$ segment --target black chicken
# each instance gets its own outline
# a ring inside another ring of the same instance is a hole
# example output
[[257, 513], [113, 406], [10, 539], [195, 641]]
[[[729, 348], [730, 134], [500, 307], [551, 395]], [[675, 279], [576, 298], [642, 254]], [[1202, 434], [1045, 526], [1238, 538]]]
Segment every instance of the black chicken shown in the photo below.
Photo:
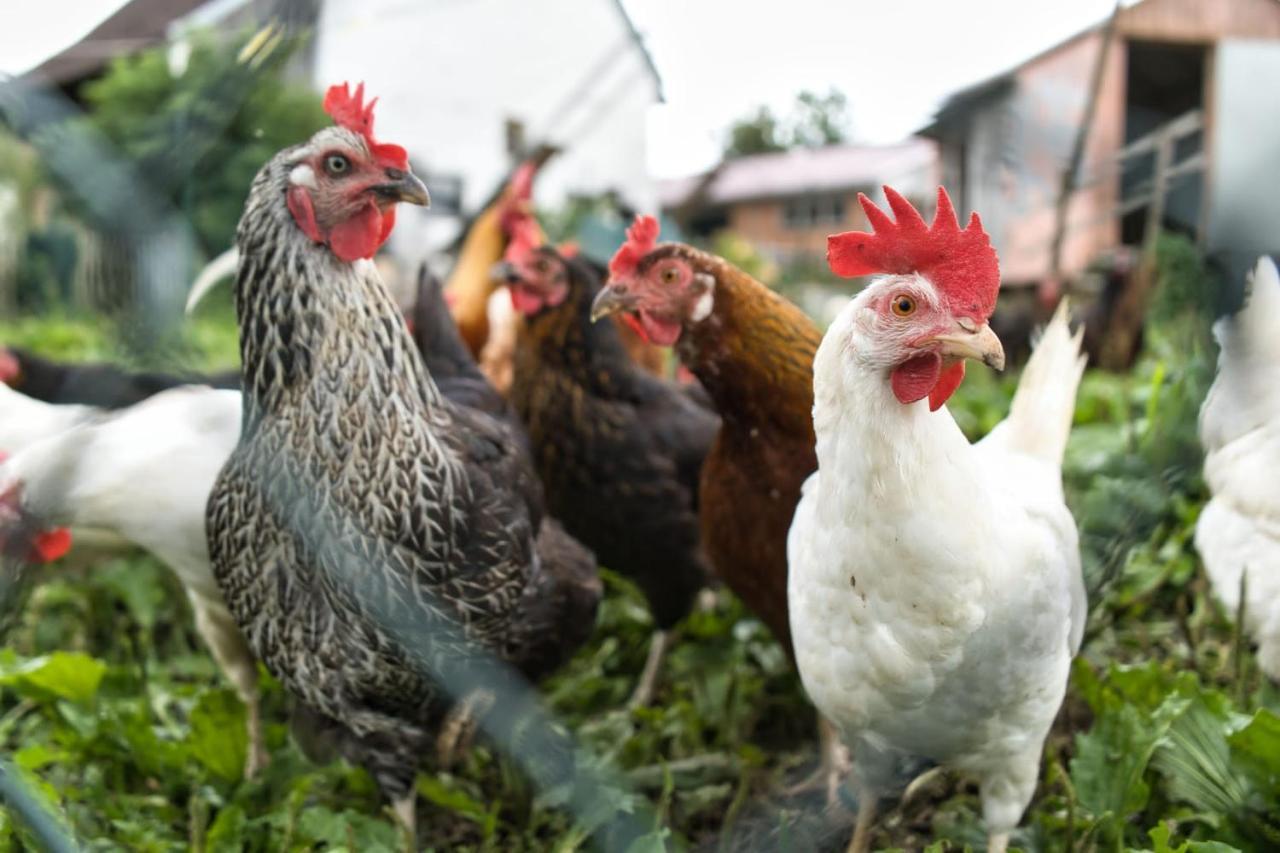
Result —
[[107, 363], [66, 364], [44, 358], [17, 347], [0, 348], [0, 380], [29, 397], [49, 403], [86, 405], [107, 409], [118, 409], [128, 407], [162, 391], [185, 384], [206, 384], [216, 388], [239, 389], [240, 371], [231, 371], [205, 376], [180, 376], [157, 372], [132, 372]]
[[213, 570], [229, 607], [257, 655], [311, 714], [331, 722], [341, 754], [371, 771], [406, 826], [413, 828], [413, 781], [452, 699], [501, 683], [503, 662], [536, 674], [554, 665], [543, 637], [548, 625], [590, 624], [592, 583], [566, 596], [542, 552], [544, 522], [523, 454], [509, 427], [481, 412], [448, 403], [427, 373], [389, 293], [368, 259], [389, 235], [397, 202], [427, 203], [425, 187], [410, 173], [404, 149], [372, 139], [372, 109], [344, 87], [331, 87], [324, 104], [339, 126], [320, 131], [306, 143], [278, 153], [255, 178], [237, 233], [240, 263], [235, 289], [244, 380], [244, 416], [241, 439], [209, 496], [208, 527]]
[[709, 576], [699, 537], [698, 492], [700, 469], [719, 426], [719, 418], [690, 393], [641, 369], [629, 356], [613, 323], [592, 323], [591, 304], [601, 282], [581, 260], [566, 258], [551, 247], [535, 248], [528, 239], [513, 239], [505, 265], [514, 303], [526, 319], [519, 335], [511, 399], [528, 429], [551, 513], [563, 520], [570, 533], [595, 551], [602, 564], [636, 581], [647, 598], [657, 628], [643, 674], [631, 702], [644, 705], [651, 697], [660, 663], [670, 642], [670, 629], [687, 615]]

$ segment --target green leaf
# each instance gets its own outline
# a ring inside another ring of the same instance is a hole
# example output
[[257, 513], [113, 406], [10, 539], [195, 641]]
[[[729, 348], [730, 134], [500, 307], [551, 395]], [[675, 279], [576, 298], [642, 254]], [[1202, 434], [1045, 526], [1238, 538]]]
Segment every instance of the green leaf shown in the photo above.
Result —
[[1151, 853], [1241, 853], [1240, 849], [1224, 843], [1215, 841], [1186, 841], [1176, 847], [1172, 846], [1172, 830], [1167, 822], [1162, 822], [1149, 831], [1148, 835], [1154, 843], [1154, 847]]
[[301, 812], [298, 822], [298, 829], [310, 842], [323, 844], [327, 850], [349, 850], [353, 853], [396, 853], [401, 847], [398, 830], [389, 821], [372, 818], [350, 809], [337, 812], [321, 807], [310, 807]]
[[1091, 731], [1076, 736], [1076, 754], [1070, 763], [1072, 781], [1081, 803], [1098, 818], [1108, 814], [1125, 817], [1144, 809], [1150, 794], [1150, 787], [1144, 777], [1149, 763], [1158, 745], [1167, 732], [1174, 718], [1186, 708], [1188, 701], [1179, 697], [1172, 697], [1153, 715], [1143, 715], [1134, 705], [1124, 704], [1112, 694], [1107, 700]]
[[149, 631], [156, 625], [157, 616], [167, 599], [169, 591], [160, 575], [163, 570], [152, 561], [130, 560], [115, 560], [95, 573], [96, 581], [116, 594], [124, 603], [133, 619], [143, 628]]
[[245, 836], [248, 824], [248, 820], [244, 809], [235, 803], [220, 810], [205, 836], [205, 845], [208, 853], [228, 853], [242, 851], [245, 846]]
[[440, 808], [479, 823], [484, 823], [489, 813], [489, 809], [461, 789], [450, 785], [438, 778], [422, 773], [417, 780], [417, 790], [425, 799]]
[[203, 691], [190, 715], [191, 730], [188, 741], [191, 754], [212, 773], [224, 781], [234, 783], [242, 778], [247, 752], [246, 712], [243, 705], [230, 689], [221, 688]]
[[626, 853], [666, 853], [668, 847], [666, 841], [670, 834], [668, 829], [660, 829], [646, 834], [632, 841], [626, 849]]
[[0, 684], [13, 687], [21, 693], [34, 698], [44, 698], [50, 695], [83, 705], [92, 704], [106, 669], [106, 664], [80, 652], [59, 652], [8, 666], [3, 666], [0, 672]]
[[1260, 792], [1273, 799], [1280, 799], [1280, 716], [1267, 709], [1259, 709], [1247, 725], [1227, 737], [1235, 765], [1242, 769], [1252, 783]]

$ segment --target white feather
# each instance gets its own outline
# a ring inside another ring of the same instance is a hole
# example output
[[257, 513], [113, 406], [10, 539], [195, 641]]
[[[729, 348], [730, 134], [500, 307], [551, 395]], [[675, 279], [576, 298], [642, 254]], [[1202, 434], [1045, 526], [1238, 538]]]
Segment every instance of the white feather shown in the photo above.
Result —
[[1216, 595], [1233, 617], [1239, 608], [1241, 580], [1247, 574], [1244, 627], [1259, 646], [1258, 665], [1269, 677], [1280, 680], [1280, 492], [1273, 473], [1280, 469], [1280, 276], [1272, 260], [1260, 258], [1250, 279], [1247, 303], [1236, 315], [1219, 320], [1214, 329], [1220, 348], [1218, 372], [1200, 412], [1199, 431], [1205, 452], [1204, 475], [1213, 496], [1198, 518], [1195, 541]]
[[[860, 784], [889, 794], [902, 756], [926, 757], [978, 776], [988, 830], [1005, 833], [1017, 824], [1034, 790], [1042, 744], [1064, 695], [1071, 659], [1079, 646], [1085, 610], [1076, 528], [1062, 496], [1056, 433], [1066, 429], [1061, 413], [1072, 408], [1080, 373], [1078, 345], [1060, 314], [1026, 369], [1019, 399], [1039, 399], [1054, 421], [1040, 426], [1056, 435], [1043, 446], [996, 440], [972, 447], [946, 410], [930, 412], [925, 401], [903, 406], [892, 394], [886, 368], [858, 359], [869, 331], [871, 287], [848, 305], [828, 331], [816, 355], [814, 413], [819, 469], [805, 485], [788, 540], [790, 616], [800, 674], [811, 699], [852, 745]], [[1016, 406], [1001, 430], [1007, 437], [1031, 432], [1042, 406]]]

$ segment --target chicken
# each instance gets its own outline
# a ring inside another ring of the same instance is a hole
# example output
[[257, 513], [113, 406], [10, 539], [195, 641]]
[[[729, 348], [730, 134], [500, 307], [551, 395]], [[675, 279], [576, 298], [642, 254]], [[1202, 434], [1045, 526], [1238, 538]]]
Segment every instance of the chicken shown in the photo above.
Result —
[[657, 629], [632, 703], [645, 704], [651, 698], [663, 656], [671, 642], [670, 630], [688, 613], [707, 580], [707, 564], [698, 538], [698, 482], [701, 466], [718, 427], [718, 418], [677, 387], [645, 373], [628, 356], [612, 323], [593, 324], [589, 315], [600, 281], [581, 261], [565, 258], [552, 247], [538, 247], [534, 228], [522, 228], [507, 251], [507, 269], [513, 302], [526, 321], [520, 330], [511, 399], [527, 427], [551, 512], [609, 568], [635, 581], [646, 597]]
[[[26, 597], [39, 568], [64, 556], [71, 546], [71, 534], [66, 528], [50, 528], [46, 522], [30, 513], [23, 507], [21, 487], [12, 483], [0, 492], [0, 640], [4, 639], [21, 616]], [[0, 463], [8, 457], [0, 453]]]
[[111, 409], [128, 407], [161, 391], [187, 384], [205, 384], [220, 388], [234, 389], [239, 387], [239, 371], [229, 371], [206, 377], [173, 375], [155, 372], [131, 372], [110, 364], [65, 364], [40, 357], [21, 348], [0, 349], [0, 381], [36, 400], [59, 404], [76, 404]]
[[170, 568], [182, 583], [193, 609], [196, 627], [246, 707], [249, 749], [244, 772], [251, 777], [265, 764], [267, 754], [259, 711], [257, 663], [226, 608], [211, 573], [205, 531], [205, 508], [213, 481], [239, 437], [241, 409], [239, 393], [196, 385], [166, 390], [130, 408], [114, 411], [50, 405], [27, 399], [10, 389], [0, 389], [0, 431], [15, 420], [31, 418], [42, 411], [45, 424], [60, 420], [62, 426], [23, 444], [0, 468], [0, 488], [19, 494], [23, 513], [46, 523], [73, 527], [77, 550], [105, 539], [145, 549]]
[[[532, 184], [541, 160], [534, 159], [521, 164], [496, 199], [471, 222], [458, 252], [458, 256], [445, 287], [451, 311], [466, 344], [475, 358], [485, 365], [484, 349], [492, 333], [490, 323], [490, 299], [503, 284], [492, 276], [494, 265], [501, 261], [509, 239], [512, 222], [524, 212], [531, 202]], [[491, 381], [502, 378], [487, 373]], [[506, 390], [500, 383], [494, 382], [501, 392]], [[490, 354], [490, 363], [498, 356]]]
[[1216, 596], [1233, 615], [1239, 611], [1244, 586], [1244, 627], [1258, 646], [1258, 666], [1272, 679], [1280, 681], [1280, 494], [1270, 478], [1280, 462], [1280, 399], [1274, 379], [1280, 359], [1280, 276], [1272, 259], [1262, 256], [1250, 276], [1246, 304], [1236, 314], [1220, 319], [1213, 328], [1220, 350], [1217, 375], [1200, 410], [1199, 433], [1205, 452], [1204, 475], [1212, 496], [1198, 518], [1194, 539]]
[[[613, 319], [624, 347], [631, 359], [646, 372], [659, 377], [669, 377], [670, 371], [668, 367], [667, 348], [650, 342], [634, 324], [625, 321], [624, 317], [614, 314]], [[594, 259], [578, 254], [575, 247], [562, 245], [558, 249], [563, 256], [579, 258], [599, 281], [604, 282], [609, 278], [609, 271], [605, 265], [597, 263]], [[693, 378], [689, 376], [684, 380], [690, 384]]]
[[[772, 631], [794, 660], [787, 610], [787, 535], [803, 481], [817, 468], [812, 420], [814, 355], [822, 333], [799, 308], [724, 260], [683, 244], [657, 244], [658, 222], [651, 217], [638, 217], [614, 262], [609, 283], [596, 297], [592, 317], [623, 316], [642, 338], [674, 346], [684, 366], [690, 369], [710, 396], [723, 421], [702, 469], [699, 494], [701, 537], [713, 570]], [[833, 799], [843, 762], [835, 732], [823, 724], [823, 765], [817, 778], [828, 782], [828, 797]]]
[[414, 343], [434, 381], [445, 397], [455, 404], [478, 410], [513, 424], [514, 415], [509, 404], [480, 371], [450, 314], [440, 282], [424, 264], [419, 271], [415, 304], [409, 320]]
[[525, 588], [525, 629], [514, 635], [525, 647], [518, 652], [523, 674], [534, 681], [550, 673], [589, 638], [595, 623], [595, 613], [603, 593], [594, 554], [567, 533], [561, 523], [543, 511], [545, 500], [529, 446], [529, 440], [511, 404], [488, 382], [469, 353], [447, 307], [439, 281], [422, 268], [414, 315], [414, 341], [432, 378], [451, 405], [487, 415], [503, 423], [507, 439], [516, 446], [519, 458], [517, 484], [531, 506], [542, 518], [535, 547], [544, 569], [536, 583]]
[[[534, 545], [543, 518], [523, 477], [520, 445], [500, 421], [446, 402], [418, 356], [392, 299], [369, 260], [390, 233], [397, 202], [427, 203], [426, 189], [409, 170], [405, 149], [373, 139], [373, 107], [344, 85], [330, 88], [324, 105], [337, 124], [274, 156], [255, 177], [237, 233], [240, 263], [234, 291], [244, 376], [241, 438], [215, 483], [206, 512], [214, 578], [255, 653], [311, 715], [330, 723], [339, 753], [370, 771], [404, 826], [413, 833], [415, 773], [454, 696], [466, 700], [476, 691], [506, 689], [505, 665], [536, 672], [546, 668], [540, 634], [548, 625], [587, 622], [590, 612], [530, 613], [553, 604], [537, 592], [557, 584]], [[524, 715], [507, 700], [495, 724], [509, 737]]]
[[897, 223], [864, 197], [859, 198], [875, 233], [852, 232], [830, 237], [829, 262], [839, 276], [882, 274], [853, 299], [829, 328], [816, 354], [814, 383], [818, 470], [805, 484], [788, 539], [790, 621], [801, 678], [811, 700], [842, 732], [853, 753], [859, 812], [851, 850], [866, 851], [878, 799], [894, 792], [899, 767], [915, 756], [977, 775], [990, 850], [1003, 850], [1034, 792], [1044, 740], [1063, 698], [1072, 658], [1081, 644], [1086, 608], [1076, 526], [1064, 501], [1060, 469], [1083, 367], [1079, 337], [1070, 334], [1064, 309], [1055, 316], [1026, 367], [1007, 419], [980, 443], [971, 446], [943, 405], [963, 379], [965, 358], [1003, 367], [1003, 348], [988, 325], [1000, 282], [997, 258], [976, 214], [962, 231], [943, 189], [931, 228], [899, 194], [885, 189]]

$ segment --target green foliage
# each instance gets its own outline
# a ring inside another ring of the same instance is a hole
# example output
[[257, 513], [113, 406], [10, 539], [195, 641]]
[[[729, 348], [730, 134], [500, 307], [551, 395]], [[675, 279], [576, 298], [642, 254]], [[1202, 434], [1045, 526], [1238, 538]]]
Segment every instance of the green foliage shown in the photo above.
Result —
[[137, 173], [190, 218], [203, 249], [212, 256], [230, 246], [249, 186], [259, 167], [279, 150], [303, 140], [328, 123], [316, 93], [284, 82], [279, 73], [291, 52], [289, 44], [276, 49], [261, 63], [241, 63], [236, 57], [241, 45], [221, 43], [212, 36], [195, 36], [185, 69], [175, 74], [162, 47], [115, 59], [106, 75], [84, 87], [89, 122], [137, 165]]
[[759, 106], [754, 113], [733, 123], [729, 129], [723, 155], [725, 159], [786, 150], [788, 146], [785, 140], [786, 135], [778, 119], [768, 106]]
[[798, 147], [819, 147], [848, 142], [850, 121], [846, 95], [832, 88], [825, 96], [804, 90], [798, 94], [790, 115], [780, 118], [767, 106], [760, 106], [752, 113], [734, 122], [727, 131], [723, 154], [725, 159], [764, 153], [776, 152]]

